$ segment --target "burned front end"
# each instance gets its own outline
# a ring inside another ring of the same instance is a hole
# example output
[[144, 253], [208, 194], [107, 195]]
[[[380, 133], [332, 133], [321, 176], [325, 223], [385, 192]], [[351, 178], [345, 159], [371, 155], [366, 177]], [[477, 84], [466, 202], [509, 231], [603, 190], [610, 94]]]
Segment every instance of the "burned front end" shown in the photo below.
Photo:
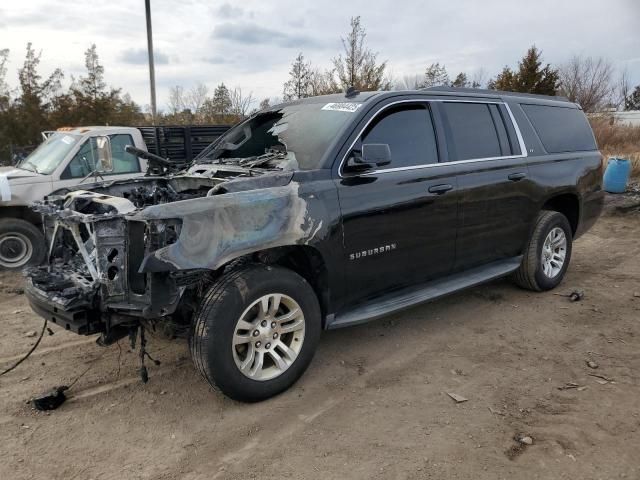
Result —
[[150, 206], [203, 197], [224, 180], [200, 176], [146, 179], [87, 190], [76, 190], [63, 195], [48, 197], [45, 201], [35, 205], [34, 209], [42, 214], [49, 248], [47, 265], [26, 270], [26, 293], [33, 310], [41, 316], [67, 329], [83, 335], [103, 333], [107, 336], [122, 336], [129, 328], [137, 326], [141, 321], [178, 316], [184, 312], [176, 312], [188, 285], [206, 276], [208, 272], [192, 268], [188, 272], [150, 273], [140, 271], [142, 262], [151, 253], [176, 242], [181, 234], [182, 219], [135, 220], [135, 215]]
[[49, 243], [49, 256], [47, 265], [27, 270], [26, 294], [34, 311], [43, 317], [67, 329], [83, 335], [102, 333], [105, 343], [111, 343], [139, 326], [157, 328], [177, 336], [188, 331], [191, 319], [204, 289], [234, 261], [269, 249], [307, 242], [324, 228], [321, 219], [310, 216], [307, 203], [290, 171], [207, 165], [193, 168], [186, 174], [169, 177], [144, 178], [51, 196], [34, 208], [42, 214]]

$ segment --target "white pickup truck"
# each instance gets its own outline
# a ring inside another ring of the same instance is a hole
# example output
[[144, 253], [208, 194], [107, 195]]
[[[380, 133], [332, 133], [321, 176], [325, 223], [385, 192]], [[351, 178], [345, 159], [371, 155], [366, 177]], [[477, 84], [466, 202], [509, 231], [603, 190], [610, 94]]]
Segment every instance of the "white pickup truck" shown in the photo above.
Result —
[[[132, 127], [97, 127], [64, 128], [52, 133], [38, 148], [14, 167], [0, 167], [0, 269], [20, 269], [25, 266], [41, 263], [47, 253], [40, 225], [41, 217], [29, 208], [30, 204], [61, 188], [76, 186], [82, 183], [93, 183], [98, 180], [119, 180], [144, 175], [147, 170], [147, 161], [125, 151], [125, 146], [131, 145], [146, 151], [146, 145], [140, 130]], [[106, 141], [109, 145], [113, 164], [110, 172], [99, 172], [99, 144]]]

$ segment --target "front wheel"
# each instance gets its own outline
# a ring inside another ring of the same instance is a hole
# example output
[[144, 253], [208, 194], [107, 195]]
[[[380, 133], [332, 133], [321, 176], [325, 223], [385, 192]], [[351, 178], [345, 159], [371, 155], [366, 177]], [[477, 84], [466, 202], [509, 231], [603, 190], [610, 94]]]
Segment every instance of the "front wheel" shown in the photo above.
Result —
[[522, 262], [519, 268], [514, 274], [514, 281], [523, 288], [535, 291], [543, 291], [555, 288], [563, 279], [570, 261], [572, 250], [572, 229], [566, 217], [559, 212], [543, 210], [538, 216], [535, 227], [524, 254]]
[[320, 336], [320, 310], [315, 293], [306, 280], [294, 272], [283, 268], [254, 264], [248, 264], [224, 274], [207, 292], [195, 316], [193, 332], [190, 341], [191, 353], [195, 365], [208, 382], [233, 399], [249, 402], [260, 401], [275, 395], [290, 387], [304, 372], [311, 361]]
[[15, 218], [5, 218], [0, 221], [0, 268], [7, 270], [19, 270], [26, 266], [39, 265], [44, 260], [46, 249], [44, 238], [40, 230], [30, 223], [24, 220]]

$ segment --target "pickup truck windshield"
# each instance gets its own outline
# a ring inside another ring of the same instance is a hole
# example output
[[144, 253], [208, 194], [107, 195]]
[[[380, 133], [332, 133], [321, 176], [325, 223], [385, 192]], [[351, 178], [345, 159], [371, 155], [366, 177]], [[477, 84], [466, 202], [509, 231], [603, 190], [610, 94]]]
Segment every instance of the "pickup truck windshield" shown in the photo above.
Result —
[[29, 155], [16, 165], [19, 168], [32, 171], [41, 174], [49, 175], [56, 169], [75, 145], [80, 140], [81, 136], [61, 132], [53, 134]]
[[336, 136], [362, 104], [357, 102], [329, 103], [324, 99], [319, 99], [286, 105], [262, 112], [235, 127], [222, 137], [213, 149], [202, 153], [201, 157], [212, 160], [239, 159], [262, 156], [269, 151], [286, 151], [291, 167], [303, 170], [321, 168], [321, 159]]

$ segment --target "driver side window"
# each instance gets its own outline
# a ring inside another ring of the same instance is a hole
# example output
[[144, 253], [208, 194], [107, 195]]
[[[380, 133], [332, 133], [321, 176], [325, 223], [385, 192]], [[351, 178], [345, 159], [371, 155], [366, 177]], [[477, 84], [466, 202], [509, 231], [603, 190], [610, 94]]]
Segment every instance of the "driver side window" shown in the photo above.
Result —
[[391, 163], [388, 168], [394, 168], [430, 164], [438, 162], [436, 139], [433, 125], [429, 109], [423, 105], [402, 105], [385, 110], [367, 129], [362, 136], [362, 144], [388, 144], [391, 152]]
[[95, 170], [95, 167], [97, 155], [95, 138], [90, 138], [84, 142], [74, 157], [69, 163], [61, 175], [61, 179], [82, 178], [88, 175]]
[[[84, 142], [74, 157], [69, 163], [61, 175], [61, 179], [84, 178], [95, 170], [98, 156], [96, 138], [90, 138]], [[138, 158], [134, 155], [125, 151], [126, 145], [135, 145], [131, 135], [125, 134], [116, 134], [110, 136], [113, 161], [114, 167], [113, 171], [107, 174], [120, 174], [140, 172], [140, 164]]]

